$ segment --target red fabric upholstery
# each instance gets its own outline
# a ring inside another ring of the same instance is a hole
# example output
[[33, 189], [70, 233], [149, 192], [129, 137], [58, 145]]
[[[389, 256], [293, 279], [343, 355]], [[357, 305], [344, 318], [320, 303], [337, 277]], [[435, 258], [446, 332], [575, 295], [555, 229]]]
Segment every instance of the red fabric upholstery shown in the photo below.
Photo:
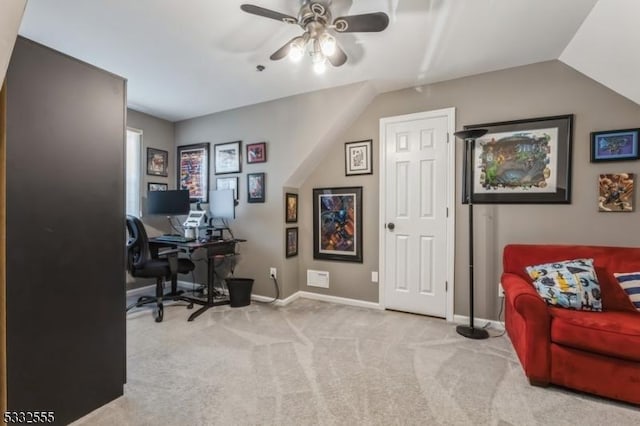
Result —
[[[505, 327], [526, 374], [532, 384], [544, 385], [551, 383], [640, 405], [640, 313], [636, 311], [626, 295], [613, 276], [613, 272], [629, 272], [640, 271], [640, 248], [630, 248], [568, 245], [507, 245], [504, 250], [502, 284], [505, 291]], [[526, 266], [579, 258], [593, 258], [600, 283], [604, 312], [579, 311], [550, 307], [538, 296], [525, 270]]]
[[601, 396], [640, 405], [640, 363], [611, 358], [554, 344], [551, 347], [551, 382], [558, 385]]
[[603, 310], [621, 310], [636, 311], [628, 297], [612, 275], [616, 272], [631, 272], [640, 271], [640, 248], [567, 245], [514, 245], [505, 246], [503, 258], [503, 271], [518, 275], [531, 284], [531, 280], [526, 272], [526, 267], [545, 263], [582, 258], [594, 258], [594, 264], [602, 292]]
[[603, 315], [599, 312], [579, 312], [558, 308], [549, 307], [549, 311], [552, 317], [551, 326], [551, 341], [558, 344], [607, 356], [612, 356], [640, 362], [640, 315], [635, 313], [610, 311]]

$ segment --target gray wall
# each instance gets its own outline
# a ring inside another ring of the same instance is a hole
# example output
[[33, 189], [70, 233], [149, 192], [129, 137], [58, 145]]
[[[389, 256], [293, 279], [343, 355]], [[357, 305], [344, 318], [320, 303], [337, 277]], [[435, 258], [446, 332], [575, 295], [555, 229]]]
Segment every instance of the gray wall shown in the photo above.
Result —
[[[284, 206], [284, 187], [294, 191], [299, 185], [325, 156], [327, 152], [339, 138], [339, 134], [346, 129], [373, 99], [373, 92], [367, 84], [356, 84], [348, 86], [291, 97], [176, 123], [176, 145], [182, 145], [206, 142], [211, 143], [210, 187], [215, 188], [216, 178], [213, 167], [214, 144], [242, 140], [242, 174], [218, 176], [239, 176], [239, 204], [236, 208], [236, 219], [230, 223], [236, 237], [249, 240], [239, 246], [240, 255], [235, 275], [254, 279], [254, 295], [275, 296], [274, 286], [269, 277], [269, 267], [277, 267], [282, 299], [298, 291], [298, 257], [285, 259], [284, 235], [285, 229]], [[266, 172], [266, 203], [247, 204], [246, 173]], [[267, 163], [246, 164], [246, 143], [267, 142]]]
[[[204, 142], [217, 143], [238, 140], [248, 143], [265, 140], [268, 144], [268, 163], [244, 166], [240, 184], [241, 201], [234, 227], [238, 236], [249, 239], [242, 249], [243, 257], [237, 274], [256, 278], [255, 294], [272, 295], [273, 290], [267, 276], [269, 266], [277, 266], [284, 285], [281, 297], [287, 297], [299, 289], [374, 302], [378, 301], [378, 285], [370, 282], [371, 272], [378, 269], [378, 136], [380, 118], [455, 106], [458, 130], [465, 125], [575, 113], [573, 164], [573, 202], [569, 205], [484, 205], [476, 207], [476, 313], [479, 317], [496, 318], [498, 310], [497, 286], [501, 269], [501, 255], [504, 244], [515, 242], [546, 243], [580, 243], [640, 246], [640, 236], [628, 229], [636, 229], [640, 213], [608, 214], [597, 212], [597, 175], [606, 172], [640, 172], [640, 162], [590, 164], [589, 159], [589, 132], [597, 130], [636, 127], [640, 124], [640, 106], [615, 93], [558, 61], [551, 61], [378, 95], [366, 108], [362, 104], [369, 98], [360, 95], [360, 103], [347, 104], [358, 92], [352, 87], [342, 88], [302, 95], [176, 123], [176, 141], [177, 145]], [[312, 259], [312, 232], [311, 193], [313, 187], [356, 186], [364, 186], [364, 264], [318, 261]], [[467, 315], [467, 211], [459, 202], [461, 195], [457, 188], [456, 205], [455, 314]], [[374, 176], [344, 177], [344, 142], [372, 138], [374, 145]], [[285, 190], [299, 188], [299, 256], [285, 260], [283, 206]], [[265, 171], [267, 175], [267, 203], [246, 205], [246, 171]], [[308, 268], [327, 270], [331, 272], [331, 287], [327, 290], [306, 286], [306, 272]], [[457, 180], [461, 177], [462, 146], [458, 145], [456, 155]], [[339, 90], [339, 104], [334, 103]], [[215, 186], [215, 175], [210, 182]]]
[[[142, 219], [149, 235], [154, 236], [171, 232], [170, 228], [165, 217], [149, 216], [145, 215], [146, 210], [147, 190], [147, 182], [167, 183], [170, 189], [176, 189], [176, 163], [175, 132], [173, 123], [132, 109], [127, 109], [127, 127], [143, 131], [141, 159], [141, 171], [142, 175], [141, 184], [142, 209], [143, 213]], [[159, 149], [168, 151], [168, 177], [151, 176], [146, 174], [146, 151], [147, 147]], [[154, 279], [136, 279], [127, 274], [127, 290], [155, 283]]]
[[[378, 148], [379, 118], [449, 107], [456, 107], [457, 130], [465, 125], [575, 113], [574, 125], [572, 205], [478, 205], [475, 210], [476, 226], [476, 316], [496, 319], [498, 310], [497, 285], [501, 271], [501, 256], [504, 245], [510, 243], [576, 243], [607, 245], [640, 246], [640, 235], [637, 231], [640, 213], [598, 213], [597, 208], [597, 178], [600, 173], [623, 172], [640, 173], [640, 161], [593, 164], [589, 162], [590, 131], [640, 127], [640, 106], [615, 93], [558, 61], [551, 61], [444, 82], [380, 95], [339, 139], [317, 169], [301, 187], [301, 239], [300, 288], [309, 291], [318, 291], [305, 286], [304, 270], [321, 267], [330, 270], [332, 281], [329, 294], [373, 301], [378, 301], [378, 287], [370, 282], [370, 270], [377, 270], [378, 252], [378, 173], [371, 177], [343, 177], [344, 141], [372, 138], [374, 142], [374, 170], [378, 170]], [[359, 265], [312, 261], [311, 191], [313, 187], [338, 185], [347, 186], [364, 184], [365, 217], [364, 224], [365, 264]], [[460, 184], [462, 164], [462, 144], [458, 144], [456, 156], [457, 181], [456, 202], [455, 314], [468, 315], [467, 264], [467, 209], [460, 204]]]

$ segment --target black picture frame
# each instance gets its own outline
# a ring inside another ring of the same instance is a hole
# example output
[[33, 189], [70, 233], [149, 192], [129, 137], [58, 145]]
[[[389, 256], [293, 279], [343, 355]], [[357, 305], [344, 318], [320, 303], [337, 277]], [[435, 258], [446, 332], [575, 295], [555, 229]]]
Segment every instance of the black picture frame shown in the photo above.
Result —
[[298, 194], [294, 193], [285, 193], [285, 223], [296, 223], [298, 215]]
[[248, 173], [247, 176], [247, 203], [264, 203], [265, 201], [266, 184], [265, 179], [265, 173]]
[[313, 245], [314, 243], [313, 254], [314, 259], [363, 263], [362, 230], [362, 187], [355, 187], [313, 188]]
[[345, 176], [373, 174], [373, 166], [372, 139], [359, 141], [349, 142], [345, 142]]
[[225, 174], [240, 173], [242, 168], [242, 142], [240, 141], [214, 144], [214, 174], [217, 175]]
[[639, 143], [640, 129], [629, 129], [591, 132], [591, 141], [590, 160], [592, 163], [601, 162], [626, 161], [636, 160], [640, 159], [640, 148]]
[[286, 258], [294, 257], [298, 255], [298, 227], [287, 227], [285, 233], [285, 254]]
[[[463, 126], [465, 130], [480, 128], [489, 130], [487, 134], [475, 140], [471, 148], [471, 168], [465, 155], [463, 169], [463, 204], [467, 204], [471, 195], [473, 204], [571, 204], [572, 143], [573, 139], [573, 114]], [[471, 188], [468, 187], [468, 173], [470, 173]]]
[[239, 179], [236, 175], [232, 177], [220, 177], [216, 178], [216, 190], [227, 189], [234, 189], [234, 199], [239, 201]]
[[149, 182], [147, 184], [147, 190], [148, 192], [157, 191], [167, 191], [168, 189], [168, 185], [167, 183]]
[[259, 163], [263, 163], [267, 161], [266, 142], [260, 142], [258, 143], [252, 143], [246, 145], [246, 158], [247, 164]]
[[146, 150], [147, 166], [146, 173], [147, 175], [163, 177], [168, 177], [168, 151], [147, 147]]
[[208, 203], [209, 181], [209, 143], [203, 143], [187, 145], [182, 145], [177, 147], [177, 161], [178, 165], [177, 170], [177, 190], [189, 190], [191, 202], [199, 202]]

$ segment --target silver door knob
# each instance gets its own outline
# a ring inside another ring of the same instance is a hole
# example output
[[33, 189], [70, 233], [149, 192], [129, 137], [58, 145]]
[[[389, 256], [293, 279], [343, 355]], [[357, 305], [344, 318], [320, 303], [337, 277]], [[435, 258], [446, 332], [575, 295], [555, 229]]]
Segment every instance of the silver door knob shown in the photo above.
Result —
[[390, 231], [393, 231], [395, 227], [395, 224], [393, 223], [388, 223], [387, 226]]

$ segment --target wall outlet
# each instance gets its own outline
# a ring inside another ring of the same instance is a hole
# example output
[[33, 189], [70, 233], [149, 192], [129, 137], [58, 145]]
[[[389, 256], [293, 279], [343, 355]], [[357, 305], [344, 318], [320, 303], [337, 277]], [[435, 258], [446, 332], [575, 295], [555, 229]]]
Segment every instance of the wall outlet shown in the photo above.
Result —
[[377, 283], [378, 281], [378, 272], [376, 271], [372, 271], [371, 274], [371, 280], [373, 283]]
[[269, 277], [272, 278], [277, 278], [277, 268], [273, 267], [270, 267]]
[[500, 281], [498, 284], [498, 297], [504, 298], [503, 297], [505, 296], [504, 291], [504, 289]]

